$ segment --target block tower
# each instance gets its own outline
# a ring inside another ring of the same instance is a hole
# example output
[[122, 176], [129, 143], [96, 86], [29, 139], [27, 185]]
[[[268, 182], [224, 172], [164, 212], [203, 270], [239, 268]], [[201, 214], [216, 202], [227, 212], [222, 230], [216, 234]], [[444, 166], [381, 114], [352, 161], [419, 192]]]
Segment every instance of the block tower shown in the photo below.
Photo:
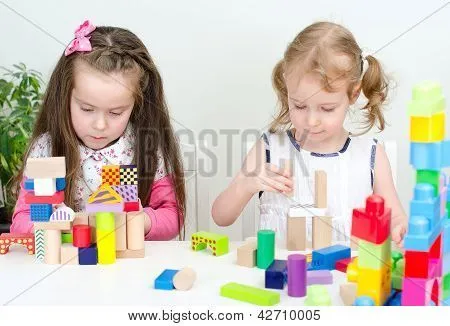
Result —
[[443, 273], [447, 273], [447, 284], [449, 279], [449, 263], [445, 264], [445, 257], [449, 258], [449, 250], [448, 213], [446, 209], [447, 195], [447, 177], [441, 172], [442, 168], [450, 166], [450, 141], [444, 140], [445, 134], [445, 104], [441, 86], [432, 82], [423, 82], [413, 88], [413, 97], [408, 106], [408, 113], [410, 117], [410, 163], [416, 171], [416, 182], [413, 198], [410, 203], [410, 214], [407, 233], [404, 240], [405, 256], [405, 269], [403, 283], [402, 305], [414, 306], [435, 305], [442, 305], [448, 295], [448, 285], [442, 282]]
[[359, 254], [357, 262], [358, 273], [357, 280], [357, 297], [370, 297], [373, 301], [375, 305], [384, 305], [390, 294], [391, 290], [391, 240], [390, 236], [391, 214], [391, 209], [386, 207], [383, 198], [376, 195], [372, 195], [366, 199], [366, 207], [362, 209], [354, 209], [352, 219], [352, 236], [358, 239], [359, 250]]

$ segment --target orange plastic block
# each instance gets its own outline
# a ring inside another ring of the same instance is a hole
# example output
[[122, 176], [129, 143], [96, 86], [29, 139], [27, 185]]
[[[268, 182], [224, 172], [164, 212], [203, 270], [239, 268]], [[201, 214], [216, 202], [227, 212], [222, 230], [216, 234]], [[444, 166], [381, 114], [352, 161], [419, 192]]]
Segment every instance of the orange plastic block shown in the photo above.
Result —
[[4, 254], [8, 253], [10, 245], [15, 244], [24, 245], [27, 249], [29, 254], [31, 255], [35, 253], [35, 247], [34, 234], [28, 233], [30, 234], [18, 234], [4, 233], [0, 235], [0, 254]]
[[433, 115], [429, 117], [423, 116], [411, 116], [410, 121], [410, 138], [411, 142], [436, 142], [444, 140], [445, 134], [445, 112], [440, 112]]

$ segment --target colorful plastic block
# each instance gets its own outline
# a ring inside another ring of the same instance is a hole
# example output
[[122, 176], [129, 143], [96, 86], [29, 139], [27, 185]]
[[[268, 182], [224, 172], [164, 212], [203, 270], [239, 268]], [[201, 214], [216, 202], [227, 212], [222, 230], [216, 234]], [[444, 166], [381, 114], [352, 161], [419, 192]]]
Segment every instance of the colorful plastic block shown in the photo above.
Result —
[[304, 297], [306, 294], [307, 282], [306, 259], [305, 255], [299, 254], [292, 254], [288, 256], [288, 291], [288, 295], [292, 297]]
[[334, 245], [332, 246], [312, 251], [312, 266], [314, 270], [326, 269], [329, 270], [335, 270], [336, 262], [342, 259], [349, 258], [351, 257], [351, 248], [341, 245]]
[[391, 237], [389, 236], [383, 243], [379, 244], [374, 244], [361, 239], [359, 242], [359, 246], [358, 267], [360, 268], [379, 269], [386, 265], [391, 267]]
[[55, 192], [53, 195], [49, 196], [39, 196], [35, 194], [36, 193], [32, 191], [25, 193], [25, 203], [28, 204], [59, 204], [64, 202], [64, 191]]
[[434, 194], [434, 189], [432, 185], [427, 183], [420, 183], [415, 185], [414, 192], [414, 197], [410, 204], [410, 216], [423, 216], [430, 220], [430, 227], [432, 227], [438, 223], [442, 216], [440, 210], [441, 212], [441, 207], [440, 196], [436, 197]]
[[342, 259], [337, 261], [336, 260], [335, 269], [344, 273], [348, 272], [347, 271], [347, 268], [349, 264], [350, 264], [353, 259], [354, 258], [344, 258], [346, 259]]
[[442, 238], [443, 246], [443, 253], [450, 253], [450, 219], [446, 218], [443, 222]]
[[443, 298], [446, 299], [449, 297], [450, 297], [450, 271], [448, 274], [444, 275], [443, 280], [442, 278], [443, 286]]
[[348, 264], [347, 269], [347, 278], [348, 282], [357, 282], [359, 272], [358, 263], [358, 258], [356, 257]]
[[430, 226], [430, 221], [426, 217], [422, 216], [411, 216], [408, 223], [408, 230], [404, 238], [404, 246], [405, 250], [422, 251], [428, 251], [440, 233], [443, 220], [442, 218], [432, 229]]
[[397, 290], [392, 290], [390, 295], [385, 304], [385, 306], [401, 306], [401, 292], [395, 291]]
[[413, 95], [412, 99], [408, 104], [408, 114], [411, 116], [430, 116], [436, 113], [444, 111], [445, 104], [445, 100], [442, 94], [442, 89], [441, 85], [435, 82], [425, 81], [413, 87]]
[[8, 253], [9, 249], [9, 247], [13, 244], [17, 244], [25, 246], [27, 250], [30, 255], [35, 253], [35, 246], [34, 235], [30, 233], [24, 234], [19, 234], [4, 233], [0, 234], [0, 254], [4, 254]]
[[405, 250], [405, 271], [404, 273], [405, 277], [418, 278], [428, 278], [432, 277], [431, 272], [431, 265], [432, 261], [437, 259], [441, 259], [442, 255], [442, 243], [441, 241], [442, 237], [440, 234], [433, 244], [429, 251], [417, 251]]
[[377, 306], [383, 305], [387, 299], [390, 294], [391, 290], [391, 266], [383, 266], [381, 269], [377, 270], [359, 267], [358, 277], [357, 282], [358, 287], [357, 292], [357, 296], [370, 296], [374, 301]]
[[371, 297], [367, 296], [360, 296], [358, 297], [357, 297], [353, 305], [354, 306], [373, 306], [375, 305], [374, 301]]
[[384, 200], [381, 196], [375, 195], [370, 195], [366, 201], [366, 207], [362, 209], [354, 209], [352, 219], [352, 229], [351, 234], [356, 237], [363, 240], [377, 244], [383, 243], [388, 237], [390, 233], [391, 215], [391, 208], [385, 208]]
[[313, 271], [308, 271], [307, 274], [307, 283], [308, 285], [319, 284], [332, 284], [333, 282], [333, 277], [332, 273], [328, 270], [315, 270]]
[[331, 306], [331, 298], [328, 291], [326, 287], [322, 285], [312, 285], [308, 287], [307, 292], [307, 296], [304, 303], [307, 306]]
[[396, 268], [397, 263], [403, 259], [404, 257], [402, 253], [398, 251], [392, 251], [391, 255], [392, 261], [392, 269], [395, 270]]
[[31, 204], [30, 207], [30, 217], [31, 221], [49, 221], [50, 217], [52, 213], [52, 205], [50, 204]]
[[179, 270], [166, 269], [155, 279], [154, 283], [154, 287], [155, 289], [168, 290], [173, 290], [174, 288], [173, 282], [173, 278], [175, 275]]
[[431, 115], [430, 117], [418, 116], [414, 116], [410, 117], [410, 138], [411, 142], [438, 142], [443, 140], [445, 135], [445, 112], [441, 112]]
[[117, 185], [112, 187], [123, 199], [126, 202], [137, 202], [138, 200], [138, 190], [137, 185]]
[[402, 297], [402, 306], [426, 306], [430, 305], [430, 302], [433, 301], [435, 305], [439, 305], [439, 300], [441, 296], [441, 278], [432, 279], [414, 278], [409, 278], [405, 277], [403, 282]]
[[444, 254], [442, 259], [443, 271], [444, 276], [445, 274], [450, 273], [450, 253], [446, 253], [447, 254]]
[[82, 265], [95, 265], [98, 263], [98, 259], [97, 250], [96, 244], [92, 244], [90, 247], [84, 248], [78, 248], [78, 252], [79, 264]]
[[442, 149], [442, 168], [450, 167], [450, 140], [446, 140], [441, 143]]
[[120, 184], [123, 185], [137, 185], [138, 183], [138, 178], [137, 167], [134, 165], [121, 165], [120, 168]]
[[410, 143], [410, 158], [409, 163], [417, 170], [428, 170], [439, 171], [442, 167], [442, 153], [443, 151], [441, 142], [436, 142], [432, 143]]
[[66, 185], [66, 181], [65, 178], [56, 178], [56, 189], [57, 191], [61, 191], [65, 189]]
[[266, 269], [265, 274], [265, 288], [276, 289], [284, 289], [287, 279], [287, 260], [274, 260], [270, 266]]
[[278, 304], [280, 301], [280, 294], [276, 292], [245, 285], [236, 283], [227, 283], [221, 287], [220, 292], [221, 296], [261, 306], [272, 306]]
[[192, 234], [191, 239], [191, 246], [194, 251], [198, 251], [203, 250], [208, 246], [210, 247], [214, 256], [220, 256], [228, 253], [229, 247], [229, 241], [227, 236], [208, 232], [202, 231]]
[[271, 230], [259, 230], [257, 234], [257, 267], [262, 269], [266, 269], [271, 265], [274, 260], [275, 254], [275, 232]]
[[34, 181], [34, 192], [36, 196], [52, 196], [55, 194], [56, 190], [56, 180], [53, 178], [35, 178]]
[[417, 170], [416, 177], [416, 184], [429, 184], [433, 186], [433, 196], [438, 196], [439, 194], [440, 175], [439, 171], [427, 170]]

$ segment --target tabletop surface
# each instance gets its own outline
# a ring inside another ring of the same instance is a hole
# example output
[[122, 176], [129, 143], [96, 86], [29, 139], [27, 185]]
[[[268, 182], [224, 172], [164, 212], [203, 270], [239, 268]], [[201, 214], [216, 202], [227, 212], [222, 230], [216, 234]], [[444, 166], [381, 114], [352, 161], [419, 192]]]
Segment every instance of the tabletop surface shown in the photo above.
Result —
[[[5, 305], [153, 305], [158, 306], [187, 305], [249, 305], [246, 303], [237, 301], [220, 296], [220, 287], [229, 282], [234, 282], [264, 288], [264, 269], [243, 267], [236, 264], [236, 250], [243, 242], [230, 242], [228, 254], [217, 257], [213, 256], [209, 250], [194, 252], [190, 247], [190, 242], [184, 241], [152, 242], [148, 241], [146, 245], [145, 259], [118, 259], [114, 265], [48, 265], [36, 260], [34, 255], [28, 255], [23, 247], [17, 245], [11, 246], [8, 254], [0, 256], [0, 304]], [[180, 269], [190, 267], [196, 271], [197, 277], [193, 287], [190, 291], [168, 290], [156, 290], [153, 286], [155, 278], [165, 269]], [[327, 285], [333, 305], [343, 305], [339, 292], [339, 284], [346, 282], [346, 275], [338, 271], [332, 271], [334, 284]], [[304, 298], [288, 297], [286, 285], [285, 290], [272, 290], [280, 293], [280, 303], [276, 306], [290, 306], [303, 305]], [[275, 259], [287, 259], [288, 255], [296, 252], [276, 248]]]

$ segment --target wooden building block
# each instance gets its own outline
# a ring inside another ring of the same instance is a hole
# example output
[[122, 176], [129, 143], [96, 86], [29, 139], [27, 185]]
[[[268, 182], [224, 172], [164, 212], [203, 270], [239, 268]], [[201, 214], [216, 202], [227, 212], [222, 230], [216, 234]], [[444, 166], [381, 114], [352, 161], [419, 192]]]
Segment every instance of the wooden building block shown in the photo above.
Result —
[[53, 196], [56, 192], [56, 179], [54, 178], [35, 178], [34, 181], [34, 194], [37, 196]]
[[292, 251], [304, 251], [306, 248], [306, 217], [302, 217], [289, 215], [287, 219], [287, 250]]
[[5, 254], [9, 252], [9, 247], [13, 244], [24, 245], [30, 255], [35, 253], [35, 244], [34, 235], [30, 233], [24, 234], [20, 234], [4, 233], [0, 235], [0, 254]]
[[40, 261], [44, 261], [45, 253], [45, 230], [35, 230], [35, 251], [36, 259]]
[[319, 170], [315, 172], [315, 207], [320, 208], [327, 208], [327, 176], [325, 171]]
[[237, 264], [241, 266], [248, 267], [252, 268], [256, 266], [256, 257], [257, 243], [252, 241], [247, 243], [243, 245], [237, 249]]
[[60, 264], [61, 260], [61, 230], [53, 230], [47, 229], [49, 230], [45, 230], [44, 237], [44, 247], [45, 245], [44, 262], [47, 264]]
[[127, 249], [127, 224], [126, 213], [124, 212], [122, 213], [114, 213], [115, 217], [116, 237], [116, 251], [122, 251]]
[[333, 227], [332, 217], [320, 216], [321, 217], [315, 216], [312, 220], [312, 245], [313, 249], [319, 249], [331, 246], [332, 243]]
[[111, 186], [116, 185], [120, 185], [120, 174], [119, 165], [107, 165], [102, 167], [102, 175], [101, 173], [102, 179], [102, 184], [107, 184]]
[[144, 258], [145, 256], [145, 248], [138, 250], [131, 250], [125, 249], [127, 250], [116, 251], [116, 257], [119, 258]]
[[72, 224], [72, 222], [68, 221], [50, 221], [48, 222], [34, 222], [34, 225], [35, 229], [50, 230], [58, 230], [67, 231], [71, 230]]
[[24, 175], [28, 178], [36, 179], [37, 178], [65, 178], [66, 172], [65, 157], [48, 157], [44, 158], [28, 158], [26, 163]]
[[262, 306], [272, 306], [278, 304], [280, 300], [280, 294], [277, 292], [258, 288], [241, 284], [235, 283], [227, 283], [221, 287], [220, 292], [221, 296]]
[[115, 204], [119, 203], [123, 201], [121, 196], [108, 184], [102, 184], [98, 189], [98, 190], [93, 193], [88, 199], [88, 203], [91, 204]]
[[126, 217], [127, 242], [127, 249], [134, 250], [140, 250], [144, 248], [144, 236], [145, 238], [144, 229], [144, 211], [139, 211], [137, 212], [127, 212]]
[[71, 245], [73, 244], [66, 243], [61, 245], [61, 264], [66, 265], [78, 265], [79, 263], [78, 252], [78, 248], [73, 246]]
[[88, 215], [88, 221], [89, 225], [91, 228], [91, 241], [92, 243], [96, 243], [97, 240], [96, 235], [96, 220], [95, 215]]
[[349, 306], [353, 305], [357, 295], [357, 284], [355, 283], [342, 283], [344, 284], [340, 284], [340, 296], [344, 304], [344, 305]]
[[89, 225], [89, 213], [85, 212], [76, 212], [75, 215], [73, 222], [73, 225], [77, 225], [80, 224], [85, 225]]
[[196, 279], [196, 274], [195, 272], [192, 268], [186, 267], [182, 269], [173, 277], [173, 284], [175, 288], [175, 289], [179, 290], [186, 291], [191, 289]]

